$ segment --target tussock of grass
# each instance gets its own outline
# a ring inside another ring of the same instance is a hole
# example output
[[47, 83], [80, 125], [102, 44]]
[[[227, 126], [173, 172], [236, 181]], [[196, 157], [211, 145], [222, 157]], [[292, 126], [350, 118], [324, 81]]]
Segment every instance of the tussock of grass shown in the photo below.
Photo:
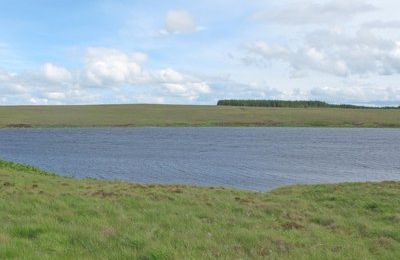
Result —
[[233, 259], [243, 258], [324, 259], [400, 259], [400, 183], [394, 182], [304, 186], [285, 187], [268, 193], [258, 193], [219, 188], [201, 188], [172, 185], [142, 185], [120, 182], [109, 182], [93, 180], [79, 180], [46, 174], [34, 168], [6, 162], [0, 162], [0, 258], [23, 258], [52, 259], [56, 258], [83, 259], [174, 259], [212, 259], [216, 258]]
[[37, 168], [30, 165], [21, 164], [7, 161], [0, 160], [0, 169], [9, 169], [17, 171], [22, 171], [28, 173], [34, 173], [44, 175], [55, 175], [54, 173], [50, 173]]

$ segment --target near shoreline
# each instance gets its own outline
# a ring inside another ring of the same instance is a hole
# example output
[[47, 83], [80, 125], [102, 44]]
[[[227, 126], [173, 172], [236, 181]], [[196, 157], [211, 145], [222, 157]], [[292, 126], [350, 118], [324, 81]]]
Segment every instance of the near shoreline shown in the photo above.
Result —
[[28, 166], [0, 161], [0, 217], [2, 221], [0, 228], [0, 258], [55, 258], [60, 257], [93, 259], [120, 258], [161, 259], [192, 258], [234, 258], [331, 259], [335, 258], [366, 259], [396, 259], [400, 257], [400, 182], [356, 183], [283, 187], [266, 193], [217, 188], [206, 188], [171, 185], [141, 185], [123, 182], [101, 181], [88, 179], [82, 180], [59, 176]]

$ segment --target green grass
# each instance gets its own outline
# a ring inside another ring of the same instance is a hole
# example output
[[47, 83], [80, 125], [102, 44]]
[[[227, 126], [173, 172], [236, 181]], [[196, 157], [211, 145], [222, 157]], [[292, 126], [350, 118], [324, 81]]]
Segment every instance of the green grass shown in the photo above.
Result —
[[355, 183], [332, 185], [296, 186], [281, 188], [268, 193], [258, 193], [219, 188], [201, 188], [182, 186], [141, 185], [128, 183], [91, 180], [80, 180], [53, 175], [31, 167], [0, 161], [0, 258], [49, 259], [210, 259], [218, 258], [229, 259], [263, 258], [304, 259], [400, 259], [400, 182], [366, 183]]
[[332, 108], [271, 108], [249, 107], [166, 105], [98, 105], [94, 106], [0, 106], [0, 127], [115, 127], [172, 126], [301, 126], [336, 127], [400, 127], [400, 109], [354, 109]]

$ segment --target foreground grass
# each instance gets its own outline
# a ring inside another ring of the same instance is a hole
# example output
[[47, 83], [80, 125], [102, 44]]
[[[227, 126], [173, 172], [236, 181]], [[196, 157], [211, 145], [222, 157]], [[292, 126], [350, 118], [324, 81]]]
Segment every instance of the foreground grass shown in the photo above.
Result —
[[307, 126], [330, 127], [400, 127], [400, 109], [353, 109], [331, 108], [271, 108], [249, 107], [207, 106], [152, 105], [98, 105], [91, 106], [0, 106], [0, 127], [111, 127], [115, 126], [124, 127], [159, 126]]
[[218, 188], [201, 188], [178, 186], [141, 185], [119, 182], [108, 182], [93, 180], [79, 180], [51, 175], [34, 168], [0, 161], [0, 258], [26, 258], [49, 259], [60, 258], [119, 259], [124, 258], [157, 259], [223, 258], [227, 259], [256, 258], [324, 259], [331, 258], [366, 259], [400, 259], [400, 183], [395, 182], [305, 186], [298, 186], [282, 188], [269, 193], [257, 193]]

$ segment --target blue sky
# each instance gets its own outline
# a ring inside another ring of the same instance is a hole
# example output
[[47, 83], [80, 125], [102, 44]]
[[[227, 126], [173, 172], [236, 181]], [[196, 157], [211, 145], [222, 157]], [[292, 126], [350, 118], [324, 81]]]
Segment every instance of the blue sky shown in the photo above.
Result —
[[369, 1], [347, 0], [303, 1], [273, 1], [261, 0], [239, 1], [218, 0], [192, 1], [53, 1], [35, 0], [15, 1], [0, 0], [0, 105], [15, 104], [81, 104], [104, 103], [154, 103], [213, 104], [219, 99], [227, 98], [272, 99], [317, 99], [335, 103], [344, 103], [378, 105], [400, 105], [400, 20], [397, 13], [400, 5], [396, 0]]

